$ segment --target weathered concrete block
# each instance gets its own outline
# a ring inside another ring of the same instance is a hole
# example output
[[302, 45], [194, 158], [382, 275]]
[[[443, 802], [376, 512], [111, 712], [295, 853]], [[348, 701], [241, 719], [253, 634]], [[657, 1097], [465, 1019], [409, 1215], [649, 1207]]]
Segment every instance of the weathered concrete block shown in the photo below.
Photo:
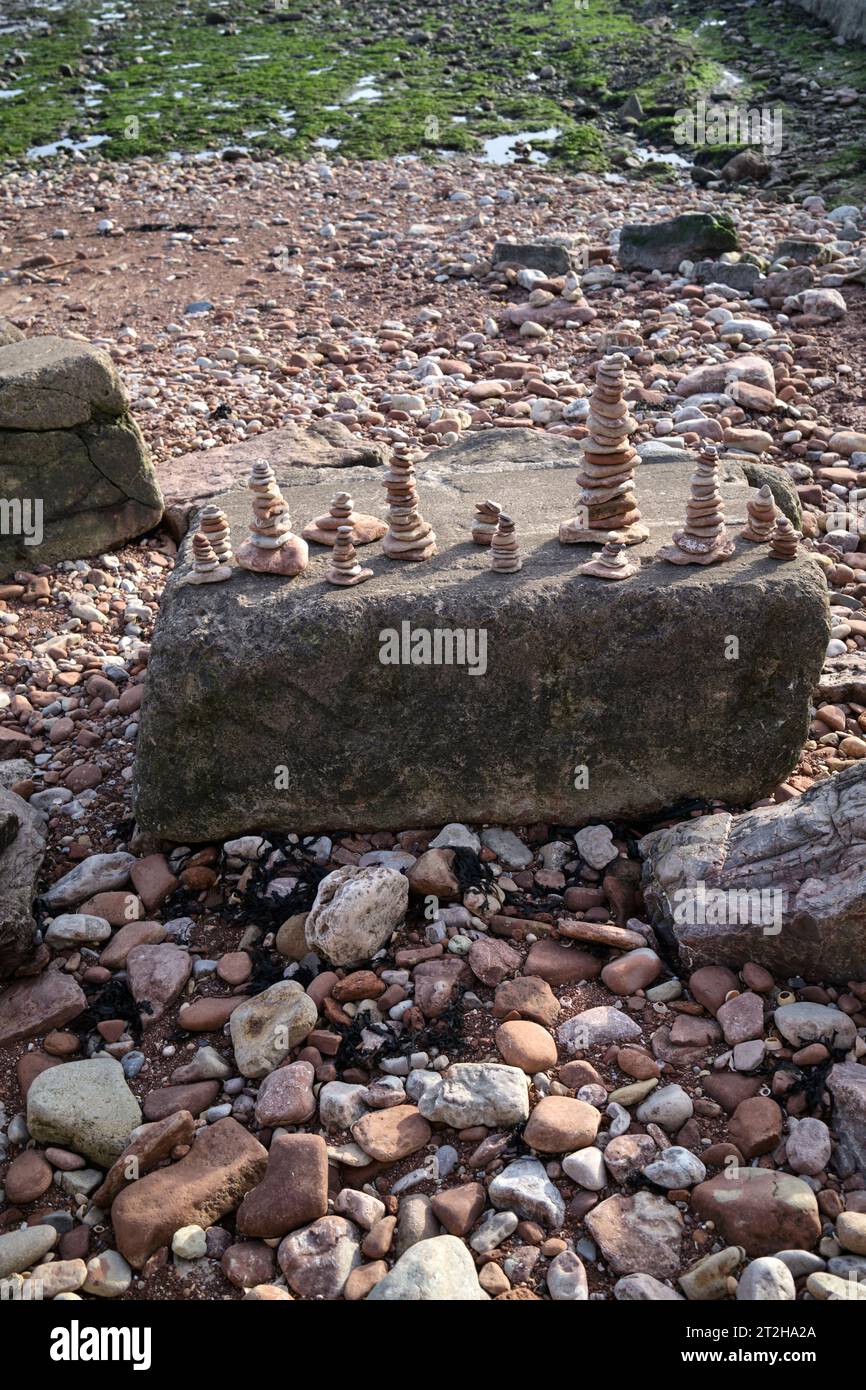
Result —
[[112, 362], [105, 354], [76, 341], [43, 336], [0, 346], [0, 494], [4, 508], [0, 548], [0, 575], [65, 558], [81, 558], [133, 538], [157, 524], [162, 514], [162, 498], [141, 433], [129, 413], [125, 391]]
[[[188, 545], [166, 592], [154, 638], [138, 747], [136, 812], [141, 830], [168, 839], [193, 843], [262, 828], [304, 831], [469, 822], [580, 821], [656, 811], [692, 797], [720, 797], [742, 805], [765, 793], [793, 768], [808, 726], [808, 705], [829, 635], [825, 580], [810, 557], [779, 565], [761, 548], [739, 541], [733, 561], [697, 571], [651, 560], [684, 515], [689, 463], [657, 464], [639, 470], [638, 497], [652, 536], [640, 549], [643, 570], [625, 584], [606, 584], [575, 573], [592, 548], [559, 545], [556, 527], [575, 508], [573, 457], [525, 472], [498, 471], [494, 439], [487, 465], [462, 470], [430, 464], [419, 478], [423, 513], [435, 525], [440, 553], [421, 565], [389, 561], [371, 544], [362, 557], [376, 577], [355, 589], [336, 591], [323, 581], [329, 555], [313, 546], [308, 572], [290, 582], [241, 571], [221, 586], [183, 587]], [[516, 516], [526, 564], [517, 575], [491, 573], [487, 550], [470, 542], [474, 500], [492, 495]], [[325, 508], [335, 484], [326, 475], [286, 469], [282, 479], [296, 529]], [[358, 469], [339, 475], [363, 511], [382, 513], [382, 489]], [[248, 497], [243, 491], [225, 497], [236, 546], [245, 534]], [[744, 520], [748, 487], [741, 481], [722, 485], [730, 521]], [[465, 639], [464, 664], [447, 664], [448, 632]], [[382, 655], [420, 631], [408, 644], [409, 664], [383, 664]], [[416, 664], [428, 640], [435, 659], [437, 633], [442, 664]]]

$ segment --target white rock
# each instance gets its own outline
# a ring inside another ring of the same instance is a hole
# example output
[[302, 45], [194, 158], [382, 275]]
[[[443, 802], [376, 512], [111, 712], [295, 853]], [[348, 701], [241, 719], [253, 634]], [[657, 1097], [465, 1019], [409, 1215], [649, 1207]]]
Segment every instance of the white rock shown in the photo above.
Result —
[[796, 1295], [794, 1279], [786, 1264], [774, 1257], [763, 1257], [750, 1261], [739, 1278], [736, 1297], [738, 1301], [793, 1301]]
[[366, 1301], [488, 1301], [489, 1297], [479, 1285], [474, 1262], [464, 1242], [454, 1236], [444, 1235], [420, 1240], [401, 1255], [391, 1270], [369, 1293]]
[[547, 1272], [547, 1285], [552, 1301], [588, 1301], [588, 1285], [586, 1271], [579, 1257], [572, 1251], [566, 1249], [553, 1258]]
[[493, 1128], [501, 1126], [512, 1127], [529, 1118], [529, 1090], [527, 1076], [518, 1068], [497, 1063], [456, 1063], [442, 1076], [431, 1073], [435, 1084], [419, 1097], [418, 1108], [424, 1117], [434, 1122], [446, 1123], [457, 1130], [481, 1124]]
[[689, 1150], [684, 1147], [674, 1145], [662, 1151], [658, 1157], [642, 1169], [643, 1175], [658, 1186], [668, 1189], [687, 1188], [704, 1181], [706, 1177], [706, 1166]]
[[563, 1170], [570, 1179], [588, 1191], [601, 1191], [607, 1184], [607, 1172], [602, 1151], [595, 1147], [589, 1147], [565, 1156], [562, 1161]]
[[182, 1259], [193, 1260], [203, 1258], [207, 1252], [207, 1239], [205, 1230], [197, 1224], [191, 1224], [177, 1230], [173, 1235], [171, 1244], [173, 1253]]
[[108, 921], [102, 918], [88, 914], [61, 914], [54, 919], [46, 930], [44, 938], [47, 944], [60, 946], [68, 944], [105, 941], [110, 937], [112, 929]]
[[600, 870], [617, 858], [618, 852], [613, 843], [612, 831], [606, 826], [602, 825], [585, 826], [574, 837], [580, 857], [593, 868]]
[[382, 866], [365, 867], [345, 866], [323, 877], [305, 926], [305, 937], [309, 947], [335, 965], [344, 966], [370, 959], [388, 940], [405, 916], [408, 900], [408, 881], [401, 872]]

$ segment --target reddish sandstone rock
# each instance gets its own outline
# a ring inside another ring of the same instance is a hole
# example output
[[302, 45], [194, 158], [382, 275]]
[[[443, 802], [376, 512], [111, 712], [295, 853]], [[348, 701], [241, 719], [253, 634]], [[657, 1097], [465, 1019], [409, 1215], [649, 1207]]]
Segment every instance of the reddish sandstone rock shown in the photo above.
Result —
[[273, 1071], [263, 1079], [258, 1092], [255, 1111], [258, 1123], [263, 1126], [302, 1124], [311, 1118], [316, 1108], [316, 1099], [312, 1089], [316, 1074], [313, 1066], [308, 1061], [297, 1061]]
[[730, 1046], [763, 1037], [763, 1001], [757, 993], [748, 991], [738, 995], [720, 1007], [717, 1012], [717, 1021], [721, 1025], [726, 1043]]
[[618, 1050], [616, 1059], [617, 1065], [626, 1075], [638, 1080], [646, 1080], [660, 1076], [660, 1066], [648, 1053], [637, 1047], [623, 1047]]
[[678, 1272], [680, 1264], [680, 1247], [684, 1223], [679, 1211], [665, 1199], [640, 1190], [632, 1197], [617, 1194], [596, 1205], [586, 1216], [586, 1224], [592, 1237], [598, 1244], [609, 1266], [615, 1274], [645, 1273], [659, 1279], [670, 1279]]
[[154, 945], [140, 945], [129, 951], [126, 964], [130, 990], [141, 1009], [142, 1024], [146, 1028], [155, 1024], [162, 1018], [167, 1008], [179, 997], [191, 972], [191, 959], [188, 952], [173, 944], [168, 942]]
[[227, 997], [223, 996], [213, 996], [194, 999], [187, 1008], [182, 1008], [179, 1014], [179, 1024], [181, 1028], [193, 1032], [208, 1032], [221, 1029], [236, 1008], [244, 1002], [244, 996]]
[[437, 1219], [449, 1234], [459, 1237], [465, 1236], [473, 1227], [484, 1209], [486, 1202], [486, 1190], [482, 1184], [473, 1182], [432, 1195], [431, 1206]]
[[782, 1111], [776, 1102], [768, 1097], [757, 1096], [743, 1100], [737, 1107], [728, 1126], [729, 1140], [738, 1147], [746, 1159], [751, 1159], [772, 1151], [781, 1142], [783, 1123]]
[[160, 923], [153, 921], [133, 921], [122, 927], [106, 945], [100, 956], [100, 964], [110, 970], [119, 970], [125, 967], [129, 953], [137, 946], [157, 944], [164, 941], [166, 934], [165, 927]]
[[178, 880], [171, 871], [164, 855], [152, 853], [133, 864], [130, 870], [130, 878], [140, 897], [147, 913], [161, 906], [178, 885]]
[[215, 1103], [220, 1089], [220, 1083], [215, 1080], [206, 1080], [184, 1085], [170, 1085], [150, 1092], [143, 1100], [142, 1107], [145, 1118], [150, 1121], [159, 1121], [179, 1112], [188, 1111], [194, 1118]]
[[328, 1169], [327, 1146], [321, 1136], [309, 1134], [289, 1134], [277, 1137], [271, 1143], [265, 1175], [261, 1182], [246, 1195], [237, 1213], [236, 1223], [238, 1231], [246, 1235], [268, 1238], [283, 1236], [326, 1215], [328, 1210]]
[[371, 1158], [383, 1163], [392, 1163], [423, 1148], [432, 1136], [430, 1126], [414, 1105], [401, 1105], [365, 1115], [352, 1126], [352, 1138]]
[[628, 952], [609, 962], [601, 971], [601, 978], [605, 985], [617, 995], [624, 996], [631, 994], [652, 984], [662, 972], [663, 964], [657, 953], [647, 946]]
[[743, 1100], [757, 1095], [763, 1083], [761, 1078], [726, 1072], [717, 1072], [702, 1078], [702, 1088], [707, 1096], [718, 1103], [727, 1113], [732, 1114]]
[[708, 965], [693, 972], [688, 981], [688, 987], [694, 999], [714, 1015], [723, 1004], [728, 993], [739, 990], [739, 982], [734, 972], [722, 966]]
[[821, 1236], [820, 1216], [814, 1193], [803, 1179], [768, 1169], [743, 1167], [733, 1172], [724, 1171], [692, 1189], [692, 1206], [699, 1221], [713, 1220], [716, 1231], [728, 1245], [742, 1245], [751, 1258], [770, 1255], [786, 1249], [812, 1249]]
[[276, 1256], [274, 1251], [262, 1241], [252, 1240], [232, 1244], [222, 1254], [220, 1263], [223, 1271], [230, 1283], [239, 1288], [253, 1288], [261, 1284], [268, 1284], [273, 1279], [276, 1269]]
[[550, 1026], [556, 1022], [561, 1010], [559, 1002], [546, 981], [534, 976], [524, 976], [516, 979], [505, 981], [497, 987], [492, 1011], [495, 1018], [505, 1018], [513, 1012], [540, 1024]]
[[36, 977], [23, 979], [10, 985], [0, 996], [0, 1047], [44, 1033], [54, 1027], [59, 1027], [77, 1017], [86, 1006], [86, 997], [76, 981], [66, 974], [56, 970], [49, 970]]
[[262, 1179], [267, 1161], [267, 1151], [234, 1118], [226, 1117], [201, 1132], [186, 1157], [169, 1167], [148, 1174], [119, 1193], [112, 1208], [112, 1222], [118, 1250], [134, 1268], [140, 1269], [155, 1251], [168, 1244], [176, 1231], [185, 1225], [197, 1224], [206, 1228], [234, 1209], [242, 1197]]
[[100, 917], [109, 922], [111, 926], [120, 928], [143, 918], [143, 906], [139, 897], [134, 893], [115, 890], [99, 892], [79, 906], [77, 911], [83, 914], [88, 914]]
[[32, 1083], [43, 1071], [55, 1066], [62, 1065], [60, 1060], [51, 1057], [42, 1052], [23, 1053], [16, 1063], [16, 1070], [19, 1088], [23, 1099], [26, 1100], [27, 1094]]
[[539, 1101], [533, 1110], [524, 1131], [524, 1140], [531, 1147], [542, 1153], [559, 1153], [568, 1152], [591, 1145], [595, 1139], [601, 1118], [600, 1112], [594, 1107], [576, 1099], [560, 1096], [548, 1096]]
[[25, 1150], [14, 1159], [8, 1168], [4, 1182], [6, 1201], [10, 1204], [25, 1204], [38, 1199], [51, 1187], [53, 1178], [51, 1166], [42, 1155], [34, 1150]]
[[131, 1142], [109, 1170], [103, 1183], [92, 1196], [93, 1204], [105, 1210], [110, 1208], [117, 1194], [129, 1183], [135, 1181], [151, 1170], [177, 1147], [191, 1143], [194, 1130], [193, 1116], [187, 1111], [178, 1111], [157, 1122], [142, 1126], [141, 1131]]
[[576, 946], [567, 946], [546, 938], [533, 943], [528, 953], [524, 966], [524, 974], [539, 977], [552, 986], [561, 986], [584, 980], [595, 979], [601, 971], [603, 962], [588, 951]]
[[531, 1075], [537, 1072], [545, 1071], [556, 1065], [557, 1057], [556, 1043], [546, 1029], [531, 1021], [522, 1020], [503, 1023], [497, 1030], [495, 1036], [496, 1046], [504, 1062], [518, 1068]]
[[496, 986], [509, 976], [514, 974], [521, 964], [521, 956], [504, 941], [479, 936], [472, 944], [468, 956], [468, 963], [474, 975], [485, 985]]
[[427, 1018], [439, 1017], [456, 998], [458, 987], [470, 980], [470, 971], [466, 962], [450, 956], [417, 964], [413, 972], [415, 987], [415, 1003]]

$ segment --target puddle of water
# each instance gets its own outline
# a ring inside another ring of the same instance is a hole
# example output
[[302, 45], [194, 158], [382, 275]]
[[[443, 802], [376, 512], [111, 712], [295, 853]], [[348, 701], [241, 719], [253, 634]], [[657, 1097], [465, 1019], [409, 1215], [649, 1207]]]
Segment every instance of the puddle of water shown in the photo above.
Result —
[[360, 79], [344, 98], [345, 104], [361, 101], [372, 101], [381, 99], [383, 95], [382, 91], [375, 85], [377, 80], [374, 76], [367, 76]]
[[[484, 141], [484, 151], [482, 157], [483, 161], [501, 165], [506, 165], [514, 162], [517, 158], [516, 144], [529, 144], [534, 141], [551, 141], [557, 139], [561, 133], [560, 128], [553, 127], [542, 131], [528, 132], [493, 137]], [[546, 163], [549, 156], [542, 151], [533, 150], [530, 154], [530, 163]]]
[[48, 144], [29, 148], [26, 153], [27, 158], [34, 159], [52, 156], [63, 149], [75, 152], [82, 151], [98, 146], [110, 138], [106, 135], [95, 135], [79, 141], [73, 141], [67, 137]]
[[685, 157], [674, 152], [663, 152], [647, 147], [636, 146], [628, 151], [630, 155], [636, 158], [642, 163], [653, 161], [667, 164], [674, 168], [686, 170], [692, 168], [692, 161]]

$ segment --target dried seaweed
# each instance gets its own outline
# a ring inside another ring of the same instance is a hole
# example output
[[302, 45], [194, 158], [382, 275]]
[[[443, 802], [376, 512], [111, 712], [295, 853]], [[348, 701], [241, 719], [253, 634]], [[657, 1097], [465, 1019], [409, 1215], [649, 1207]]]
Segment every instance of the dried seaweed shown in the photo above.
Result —
[[492, 872], [488, 864], [482, 861], [474, 851], [465, 847], [455, 847], [452, 869], [458, 881], [461, 896], [471, 889], [482, 889], [493, 881]]
[[127, 1026], [127, 1031], [135, 1041], [139, 1041], [142, 1035], [141, 1014], [153, 1014], [153, 1008], [147, 1000], [136, 1001], [125, 981], [115, 978], [100, 986], [87, 986], [88, 1002], [86, 1008], [74, 1021], [73, 1030], [82, 1039], [97, 1028], [98, 1023], [113, 1019], [123, 1019]]

